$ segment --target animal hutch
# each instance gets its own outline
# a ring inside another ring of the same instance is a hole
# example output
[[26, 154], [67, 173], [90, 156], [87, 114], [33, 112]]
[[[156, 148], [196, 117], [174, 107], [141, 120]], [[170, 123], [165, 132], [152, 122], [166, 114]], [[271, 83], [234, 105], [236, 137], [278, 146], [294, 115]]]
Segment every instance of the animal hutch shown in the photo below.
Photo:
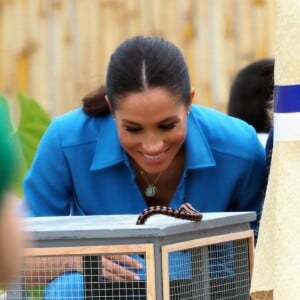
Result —
[[[23, 269], [7, 289], [7, 299], [43, 299], [47, 300], [56, 299], [115, 299], [180, 300], [249, 299], [250, 282], [253, 256], [253, 232], [250, 228], [250, 222], [255, 220], [256, 216], [255, 212], [228, 213], [204, 213], [201, 223], [158, 215], [152, 217], [145, 225], [136, 225], [137, 215], [78, 216], [66, 217], [37, 217], [24, 220], [24, 228], [29, 233], [30, 243], [25, 252]], [[109, 258], [118, 265], [129, 269], [137, 274], [138, 280], [120, 280], [119, 276], [109, 279], [105, 276], [103, 258]], [[141, 268], [131, 270], [122, 260], [127, 255], [139, 261]], [[60, 280], [63, 276], [66, 280]]]

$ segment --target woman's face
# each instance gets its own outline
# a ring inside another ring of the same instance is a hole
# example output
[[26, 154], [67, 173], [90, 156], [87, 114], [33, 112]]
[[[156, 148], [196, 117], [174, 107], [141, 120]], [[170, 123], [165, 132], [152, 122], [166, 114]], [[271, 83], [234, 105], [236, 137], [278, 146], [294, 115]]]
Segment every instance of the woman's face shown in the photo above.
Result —
[[[121, 145], [128, 154], [143, 170], [149, 174], [159, 174], [168, 168], [184, 142], [186, 135], [186, 121], [189, 108], [178, 102], [178, 96], [173, 94], [165, 88], [152, 88], [143, 92], [131, 93], [121, 98], [118, 98], [117, 108], [114, 113], [119, 137]], [[192, 91], [191, 98], [194, 95]]]

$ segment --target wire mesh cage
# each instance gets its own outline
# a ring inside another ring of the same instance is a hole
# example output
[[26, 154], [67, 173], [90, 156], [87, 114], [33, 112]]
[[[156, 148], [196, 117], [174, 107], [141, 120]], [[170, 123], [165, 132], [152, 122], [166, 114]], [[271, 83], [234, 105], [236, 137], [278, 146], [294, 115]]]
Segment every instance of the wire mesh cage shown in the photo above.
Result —
[[[11, 285], [8, 294], [13, 299], [145, 299], [146, 294], [152, 290], [153, 279], [154, 269], [153, 260], [147, 258], [153, 256], [153, 246], [149, 244], [141, 245], [114, 245], [112, 250], [110, 246], [66, 247], [36, 248], [27, 249], [22, 275]], [[146, 263], [139, 273], [140, 280], [130, 280], [122, 281], [118, 280], [118, 273], [114, 274], [116, 279], [106, 280], [103, 275], [103, 269], [101, 257], [114, 255], [114, 262], [120, 265], [124, 265], [123, 255], [129, 255]], [[56, 275], [63, 274], [63, 277]], [[51, 278], [51, 284], [48, 283]]]
[[[164, 293], [164, 299], [201, 299], [206, 300], [211, 299], [249, 299], [250, 274], [252, 261], [252, 231], [240, 232], [195, 240], [167, 245], [162, 247]], [[172, 272], [177, 271], [177, 277], [180, 273], [181, 280], [173, 280]], [[178, 255], [181, 251], [185, 255]]]
[[[32, 247], [26, 249], [22, 271], [8, 287], [6, 299], [50, 300], [59, 299], [108, 299], [112, 300], [167, 299], [177, 300], [194, 299], [212, 300], [217, 299], [249, 299], [249, 295], [253, 250], [253, 233], [248, 224], [256, 218], [254, 213], [219, 213], [217, 214], [204, 214], [203, 222], [192, 222], [163, 217], [141, 226], [135, 224], [136, 215], [121, 216], [97, 216], [45, 218], [35, 218], [28, 220], [27, 228], [32, 238]], [[120, 267], [120, 274], [116, 271], [113, 276], [107, 276], [109, 270], [105, 262], [108, 258]], [[122, 279], [122, 267], [133, 272], [138, 276], [133, 279]], [[128, 256], [139, 262], [140, 268], [128, 267], [126, 260]]]

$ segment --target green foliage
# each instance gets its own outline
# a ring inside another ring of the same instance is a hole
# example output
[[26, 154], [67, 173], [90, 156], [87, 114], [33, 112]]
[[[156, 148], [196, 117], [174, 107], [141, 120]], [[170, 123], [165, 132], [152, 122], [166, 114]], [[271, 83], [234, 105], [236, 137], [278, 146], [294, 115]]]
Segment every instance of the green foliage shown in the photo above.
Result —
[[44, 298], [44, 292], [45, 286], [43, 285], [39, 286], [38, 286], [27, 288], [26, 291], [26, 299], [29, 300], [43, 300]]
[[10, 111], [8, 103], [6, 99], [3, 95], [0, 94], [0, 105], [1, 111], [5, 112], [4, 113], [2, 117], [3, 118], [5, 119], [1, 120], [1, 123], [5, 124], [5, 127], [8, 128], [9, 131], [12, 131], [13, 128], [12, 125], [10, 118]]
[[20, 114], [19, 122], [16, 127], [11, 121], [10, 107], [7, 100], [4, 96], [0, 95], [0, 105], [4, 108], [7, 113], [4, 121], [10, 129], [13, 138], [16, 145], [17, 154], [19, 159], [18, 164], [18, 171], [14, 181], [14, 191], [18, 196], [22, 197], [23, 193], [22, 183], [23, 185], [23, 179], [31, 164], [37, 147], [40, 140], [51, 119], [50, 115], [40, 106], [36, 100], [21, 93], [17, 93], [17, 98]]

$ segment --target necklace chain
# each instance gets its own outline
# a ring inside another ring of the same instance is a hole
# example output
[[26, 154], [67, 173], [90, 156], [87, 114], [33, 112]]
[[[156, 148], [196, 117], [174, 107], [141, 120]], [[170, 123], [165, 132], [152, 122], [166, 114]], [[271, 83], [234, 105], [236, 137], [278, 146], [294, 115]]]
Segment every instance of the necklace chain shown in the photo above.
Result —
[[153, 182], [154, 183], [150, 183], [144, 171], [142, 169], [141, 172], [140, 172], [144, 179], [147, 184], [147, 186], [144, 192], [145, 196], [148, 197], [152, 197], [150, 198], [157, 196], [158, 192], [157, 187], [155, 185], [158, 181], [162, 174], [162, 173], [159, 174]]

